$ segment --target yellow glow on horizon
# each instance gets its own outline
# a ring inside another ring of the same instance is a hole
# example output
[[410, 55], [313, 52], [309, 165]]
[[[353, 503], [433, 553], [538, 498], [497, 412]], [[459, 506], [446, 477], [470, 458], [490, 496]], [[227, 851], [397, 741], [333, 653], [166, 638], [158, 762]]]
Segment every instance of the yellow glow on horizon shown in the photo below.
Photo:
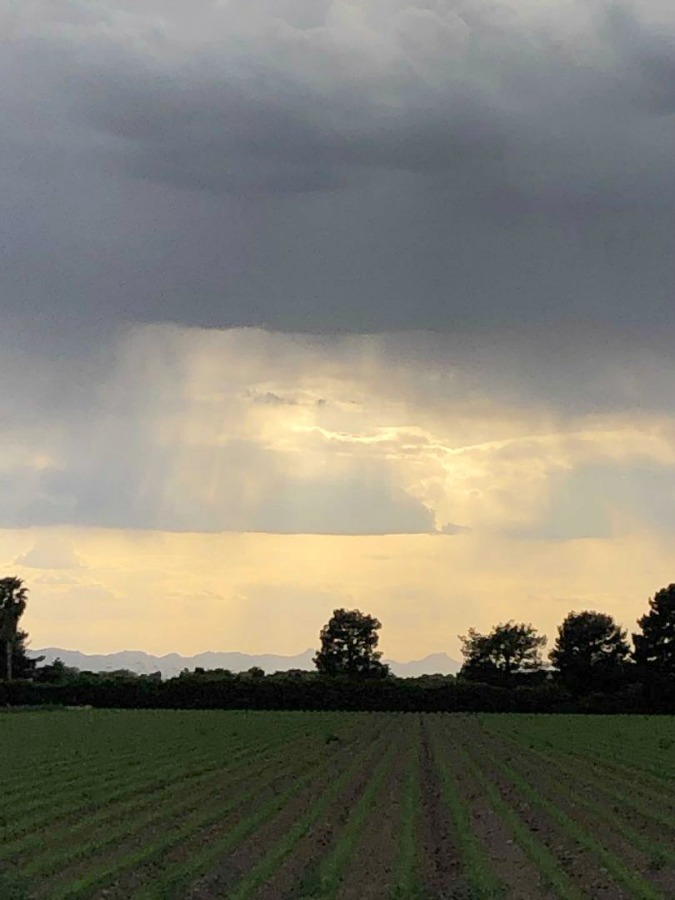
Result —
[[205, 535], [166, 533], [129, 533], [107, 530], [45, 529], [0, 533], [0, 547], [26, 552], [39, 536], [56, 537], [71, 544], [84, 563], [83, 569], [46, 571], [5, 563], [2, 571], [19, 573], [31, 591], [25, 622], [34, 646], [57, 646], [89, 652], [111, 652], [126, 648], [158, 653], [177, 652], [192, 654], [210, 649], [262, 653], [296, 654], [317, 644], [319, 629], [337, 606], [358, 607], [379, 617], [383, 623], [381, 646], [385, 654], [403, 661], [443, 650], [458, 658], [458, 635], [472, 625], [482, 630], [508, 618], [530, 621], [553, 640], [555, 628], [570, 609], [594, 608], [611, 613], [630, 630], [646, 606], [647, 598], [671, 579], [672, 541], [660, 542], [645, 534], [623, 539], [550, 542], [487, 539], [476, 535], [356, 537], [246, 534]]

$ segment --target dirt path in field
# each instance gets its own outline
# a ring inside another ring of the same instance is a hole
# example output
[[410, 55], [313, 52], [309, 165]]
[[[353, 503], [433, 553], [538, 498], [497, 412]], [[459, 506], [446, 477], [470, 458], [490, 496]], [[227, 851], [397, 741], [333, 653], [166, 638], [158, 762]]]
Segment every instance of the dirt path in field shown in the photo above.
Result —
[[282, 897], [291, 899], [310, 896], [312, 876], [315, 875], [320, 863], [331, 851], [370, 779], [376, 766], [393, 741], [401, 740], [393, 729], [387, 735], [377, 750], [369, 759], [366, 771], [360, 772], [358, 778], [348, 785], [344, 792], [331, 803], [330, 807], [320, 821], [297, 847], [295, 851], [256, 896], [256, 900], [278, 900]]
[[352, 741], [338, 744], [331, 748], [334, 763], [305, 789], [287, 803], [282, 810], [240, 845], [230, 856], [201, 879], [185, 895], [186, 900], [212, 900], [227, 897], [229, 892], [248, 873], [285, 837], [288, 832], [317, 802], [334, 781], [345, 771], [359, 754], [365, 752], [363, 763], [356, 777], [350, 780], [334, 799], [319, 819], [295, 845], [292, 851], [254, 896], [268, 900], [278, 900], [282, 897], [292, 896], [304, 873], [315, 860], [322, 857], [343, 825], [366, 785], [378, 760], [385, 748], [390, 726], [381, 731], [381, 725], [358, 735]]
[[392, 895], [400, 841], [402, 792], [411, 755], [414, 749], [412, 743], [417, 733], [413, 726], [412, 717], [407, 716], [400, 721], [399, 732], [394, 738], [397, 748], [375, 808], [365, 825], [363, 837], [359, 842], [349, 862], [343, 882], [337, 895], [337, 900], [386, 900]]
[[421, 762], [421, 785], [422, 807], [421, 850], [420, 857], [421, 881], [429, 898], [464, 898], [469, 894], [463, 875], [460, 852], [457, 846], [449, 816], [442, 798], [441, 785], [429, 738], [430, 719], [425, 716], [422, 731]]
[[544, 883], [538, 869], [517, 843], [512, 832], [495, 810], [483, 787], [467, 765], [458, 736], [458, 728], [456, 722], [446, 720], [438, 731], [452, 766], [459, 796], [468, 811], [473, 831], [485, 849], [493, 872], [505, 886], [507, 896], [521, 900], [556, 900], [558, 895]]
[[[591, 900], [630, 900], [632, 895], [611, 876], [594, 854], [587, 850], [572, 837], [567, 835], [559, 824], [523, 794], [498, 767], [494, 760], [502, 758], [510, 763], [514, 758], [511, 752], [505, 749], [503, 743], [490, 741], [477, 722], [469, 722], [462, 732], [463, 747], [472, 753], [473, 760], [494, 784], [502, 797], [518, 814], [527, 826], [558, 860], [561, 866], [577, 887], [580, 893]], [[535, 771], [533, 766], [528, 773], [529, 778]]]

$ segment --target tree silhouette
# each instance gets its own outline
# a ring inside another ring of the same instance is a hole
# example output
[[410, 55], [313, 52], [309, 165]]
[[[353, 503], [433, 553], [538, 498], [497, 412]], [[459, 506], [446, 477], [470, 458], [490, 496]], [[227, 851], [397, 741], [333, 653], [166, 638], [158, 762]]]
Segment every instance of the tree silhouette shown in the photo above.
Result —
[[637, 621], [642, 633], [632, 634], [635, 647], [634, 657], [638, 664], [656, 673], [675, 677], [675, 584], [671, 584], [659, 590], [649, 602], [650, 611]]
[[471, 627], [466, 636], [459, 636], [465, 661], [460, 673], [464, 677], [479, 681], [483, 680], [508, 684], [516, 675], [539, 670], [542, 666], [541, 649], [546, 645], [546, 636], [539, 636], [531, 624], [508, 622], [497, 625], [489, 634], [481, 634]]
[[24, 586], [22, 580], [13, 576], [0, 579], [0, 638], [4, 651], [4, 675], [7, 681], [11, 681], [13, 672], [13, 652], [18, 630], [18, 622], [26, 608], [27, 596], [27, 590]]
[[[35, 681], [45, 683], [64, 683], [68, 681], [76, 680], [79, 675], [79, 670], [74, 667], [69, 667], [58, 657], [50, 664], [39, 667], [35, 672]], [[44, 660], [44, 657], [39, 658]]]
[[558, 670], [561, 679], [569, 689], [577, 693], [608, 688], [615, 684], [624, 670], [624, 665], [630, 651], [625, 632], [610, 615], [592, 611], [570, 612], [558, 629], [558, 635], [550, 656], [551, 663]]
[[382, 625], [376, 618], [356, 610], [336, 609], [328, 623], [323, 627], [320, 634], [321, 648], [314, 657], [314, 662], [319, 673], [333, 676], [345, 675], [351, 678], [374, 678], [383, 677], [388, 674], [388, 667], [380, 662], [381, 653], [376, 650], [379, 639], [378, 632]]

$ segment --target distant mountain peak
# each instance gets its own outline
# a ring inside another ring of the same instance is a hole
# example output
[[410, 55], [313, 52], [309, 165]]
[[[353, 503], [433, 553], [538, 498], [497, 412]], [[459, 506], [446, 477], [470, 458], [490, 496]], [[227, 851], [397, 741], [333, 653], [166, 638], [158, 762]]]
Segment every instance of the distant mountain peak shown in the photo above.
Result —
[[[138, 650], [125, 650], [108, 654], [86, 654], [79, 651], [50, 647], [28, 652], [34, 657], [43, 656], [47, 665], [58, 657], [68, 666], [87, 671], [102, 672], [126, 669], [141, 674], [148, 674], [159, 671], [164, 678], [176, 677], [183, 669], [193, 670], [196, 666], [208, 669], [222, 668], [235, 672], [241, 672], [256, 666], [268, 673], [296, 669], [311, 671], [315, 669], [313, 661], [315, 650], [310, 648], [297, 655], [291, 656], [271, 654], [254, 655], [237, 652], [206, 651], [189, 657], [174, 653], [157, 656]], [[403, 663], [385, 658], [393, 674], [403, 677], [415, 677], [426, 674], [455, 674], [461, 665], [443, 652], [435, 652], [421, 659]]]

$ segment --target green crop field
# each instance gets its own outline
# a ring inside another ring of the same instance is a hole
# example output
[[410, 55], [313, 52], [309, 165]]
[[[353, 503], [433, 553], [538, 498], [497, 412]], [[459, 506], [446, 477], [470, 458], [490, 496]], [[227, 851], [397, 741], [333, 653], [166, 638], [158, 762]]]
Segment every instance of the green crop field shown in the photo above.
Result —
[[8, 713], [0, 716], [1, 795], [0, 800], [0, 898], [106, 898], [110, 900], [289, 898], [533, 898], [675, 898], [675, 721], [672, 717], [463, 715], [438, 714], [67, 710]]

